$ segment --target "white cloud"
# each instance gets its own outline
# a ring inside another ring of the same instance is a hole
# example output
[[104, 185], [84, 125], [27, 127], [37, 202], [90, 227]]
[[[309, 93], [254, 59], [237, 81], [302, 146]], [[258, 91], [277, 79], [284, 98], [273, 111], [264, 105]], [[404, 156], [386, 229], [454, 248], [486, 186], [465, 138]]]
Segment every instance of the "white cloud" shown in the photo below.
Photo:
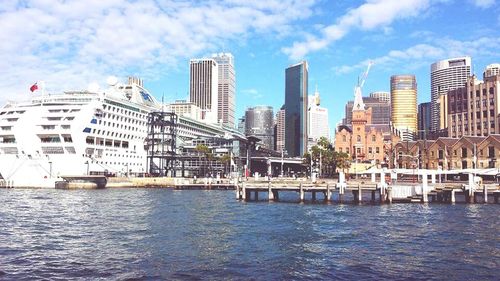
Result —
[[241, 91], [244, 95], [248, 96], [254, 99], [259, 99], [263, 97], [263, 96], [257, 89], [251, 88], [249, 89], [245, 89]]
[[496, 37], [483, 37], [476, 40], [466, 41], [462, 41], [446, 38], [442, 39], [434, 38], [434, 44], [418, 44], [403, 50], [391, 50], [386, 55], [379, 57], [365, 60], [354, 65], [346, 65], [333, 68], [334, 71], [339, 75], [353, 72], [364, 68], [368, 61], [373, 61], [378, 68], [385, 68], [389, 70], [414, 70], [420, 67], [425, 66], [429, 67], [432, 62], [453, 57], [466, 56], [470, 56], [474, 58], [489, 57], [498, 57], [500, 54], [500, 38]]
[[282, 51], [294, 60], [301, 59], [309, 53], [315, 51], [326, 48], [329, 44], [342, 38], [353, 29], [370, 30], [377, 28], [381, 28], [386, 32], [390, 32], [390, 24], [397, 20], [416, 17], [427, 10], [431, 4], [431, 0], [368, 0], [362, 5], [349, 11], [344, 15], [338, 19], [336, 23], [323, 28], [319, 36], [308, 35], [304, 41], [298, 42], [294, 42], [292, 46], [283, 48]]
[[31, 0], [19, 1], [5, 0], [0, 7], [0, 25], [2, 29], [0, 37], [0, 102], [27, 92], [27, 88], [36, 80], [45, 80], [49, 91], [84, 88], [90, 81], [103, 81], [107, 75], [125, 76], [131, 74], [140, 75], [147, 79], [154, 79], [182, 63], [187, 64], [188, 58], [215, 51], [228, 41], [249, 38], [257, 33], [281, 36], [290, 32], [295, 21], [310, 17], [316, 0], [281, 0], [255, 1], [234, 0], [222, 1], [163, 1], [145, 0], [141, 1], [123, 0], [70, 0], [66, 1], [50, 0]]
[[488, 8], [493, 6], [494, 4], [495, 6], [495, 0], [472, 0], [472, 3], [476, 6], [482, 8]]

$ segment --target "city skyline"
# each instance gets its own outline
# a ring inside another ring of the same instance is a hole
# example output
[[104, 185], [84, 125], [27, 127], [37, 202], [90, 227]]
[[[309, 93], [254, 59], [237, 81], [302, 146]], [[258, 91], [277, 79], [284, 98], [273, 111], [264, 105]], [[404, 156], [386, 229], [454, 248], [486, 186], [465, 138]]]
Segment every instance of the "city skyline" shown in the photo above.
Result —
[[[236, 90], [236, 118], [241, 117], [248, 106], [269, 105], [276, 111], [283, 105], [285, 84], [284, 69], [302, 60], [307, 60], [309, 65], [309, 89], [312, 93], [316, 84], [322, 95], [322, 105], [329, 110], [331, 132], [342, 117], [346, 102], [353, 99], [353, 87], [369, 60], [375, 63], [363, 89], [364, 97], [374, 91], [390, 91], [390, 75], [412, 73], [418, 81], [418, 103], [430, 101], [430, 65], [437, 61], [460, 56], [472, 57], [473, 71], [479, 78], [487, 65], [499, 62], [500, 55], [499, 16], [500, 12], [497, 1], [488, 0], [440, 1], [421, 0], [401, 1], [362, 1], [335, 3], [311, 0], [298, 3], [291, 1], [268, 1], [264, 4], [238, 1], [197, 4], [188, 2], [163, 4], [146, 1], [134, 4], [127, 1], [100, 3], [77, 2], [59, 3], [28, 1], [19, 4], [15, 1], [6, 1], [0, 11], [0, 22], [4, 28], [0, 50], [0, 70], [4, 79], [0, 82], [0, 102], [29, 98], [29, 88], [36, 80], [46, 81], [47, 93], [83, 89], [92, 82], [98, 82], [103, 89], [107, 75], [115, 75], [124, 80], [129, 74], [143, 78], [145, 86], [159, 101], [164, 94], [166, 102], [187, 98], [189, 93], [189, 60], [220, 52], [230, 52], [235, 56]], [[473, 22], [464, 22], [462, 18], [474, 18]]]

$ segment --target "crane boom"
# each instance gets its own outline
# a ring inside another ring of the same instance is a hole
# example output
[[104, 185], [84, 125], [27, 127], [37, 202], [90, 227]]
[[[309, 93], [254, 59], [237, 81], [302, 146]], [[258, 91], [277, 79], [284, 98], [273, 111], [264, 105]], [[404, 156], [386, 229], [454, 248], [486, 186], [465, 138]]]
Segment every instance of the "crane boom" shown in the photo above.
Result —
[[370, 69], [373, 64], [373, 63], [371, 60], [368, 64], [366, 71], [365, 71], [358, 82], [359, 89], [360, 88], [362, 88], [368, 75]]

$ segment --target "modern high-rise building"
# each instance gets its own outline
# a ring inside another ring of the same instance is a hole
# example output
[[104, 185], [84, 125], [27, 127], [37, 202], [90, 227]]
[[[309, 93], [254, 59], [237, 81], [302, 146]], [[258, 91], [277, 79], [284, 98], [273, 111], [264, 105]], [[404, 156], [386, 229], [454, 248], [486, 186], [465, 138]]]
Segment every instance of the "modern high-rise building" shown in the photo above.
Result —
[[325, 137], [326, 139], [330, 139], [330, 131], [328, 119], [328, 109], [324, 108], [320, 106], [320, 100], [319, 93], [316, 88], [315, 94], [313, 96], [309, 96], [308, 106], [308, 142], [309, 148], [316, 144], [321, 137]]
[[440, 96], [445, 95], [450, 91], [464, 86], [468, 78], [471, 74], [471, 58], [467, 56], [456, 58], [439, 61], [431, 65], [431, 131], [435, 132], [442, 130], [447, 129], [447, 125], [440, 121], [440, 116], [441, 110], [439, 100], [440, 102]]
[[285, 147], [290, 157], [301, 156], [307, 151], [307, 131], [307, 117], [308, 81], [308, 65], [306, 61], [303, 61], [299, 63], [288, 67], [285, 72], [285, 117], [286, 121], [285, 130]]
[[235, 127], [235, 99], [236, 87], [234, 63], [234, 56], [230, 53], [218, 53], [211, 56], [217, 62], [218, 68], [218, 121], [230, 127]]
[[245, 136], [253, 136], [259, 138], [262, 145], [268, 149], [274, 149], [274, 119], [273, 108], [270, 106], [255, 106], [247, 109], [245, 113]]
[[285, 112], [284, 105], [277, 111], [276, 116], [276, 132], [275, 136], [276, 146], [275, 150], [280, 152], [285, 150]]
[[204, 58], [202, 59], [194, 59], [190, 60], [190, 101], [200, 108], [202, 111], [202, 119], [210, 123], [217, 123], [218, 121], [217, 117], [218, 111], [218, 69], [217, 62], [213, 59]]
[[424, 139], [428, 139], [428, 134], [430, 131], [431, 105], [430, 101], [425, 103], [420, 103], [418, 106], [418, 138], [422, 140]]
[[[367, 109], [371, 109], [370, 116], [370, 124], [389, 124], [391, 120], [391, 106], [389, 102], [381, 101], [377, 98], [371, 97], [362, 97], [362, 100], [365, 105]], [[354, 101], [348, 101], [345, 107], [345, 117], [342, 123], [344, 125], [349, 125], [352, 123], [353, 109]]]
[[391, 117], [394, 128], [401, 132], [402, 140], [413, 140], [414, 136], [417, 132], [417, 83], [414, 75], [393, 75], [391, 78]]
[[483, 77], [491, 77], [500, 74], [500, 64], [496, 63], [495, 64], [491, 64], [487, 66], [483, 74]]
[[378, 91], [370, 93], [370, 97], [373, 98], [375, 98], [382, 102], [385, 102], [390, 103], [391, 101], [390, 97], [390, 93], [389, 92], [381, 91]]

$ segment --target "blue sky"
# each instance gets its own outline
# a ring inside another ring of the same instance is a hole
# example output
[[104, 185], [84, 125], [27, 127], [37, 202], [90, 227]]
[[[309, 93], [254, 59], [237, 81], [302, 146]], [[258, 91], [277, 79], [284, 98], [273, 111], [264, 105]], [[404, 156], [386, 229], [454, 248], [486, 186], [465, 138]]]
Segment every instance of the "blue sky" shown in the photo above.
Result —
[[164, 93], [166, 101], [186, 98], [188, 94], [189, 59], [207, 56], [222, 51], [231, 52], [235, 57], [237, 81], [237, 117], [242, 116], [246, 107], [264, 104], [278, 108], [284, 103], [284, 71], [287, 66], [304, 59], [309, 62], [309, 92], [313, 92], [316, 84], [322, 98], [322, 105], [329, 109], [331, 128], [344, 116], [344, 104], [352, 98], [354, 84], [370, 59], [374, 63], [363, 90], [364, 96], [373, 91], [389, 91], [390, 75], [411, 73], [417, 76], [419, 102], [430, 101], [429, 65], [438, 60], [467, 55], [471, 56], [476, 74], [480, 75], [487, 64], [500, 62], [500, 6], [497, 0], [371, 0], [360, 1], [282, 0], [252, 1], [240, 0], [218, 1], [157, 1], [95, 0], [81, 1], [31, 0], [17, 1], [3, 0], [0, 9], [0, 76], [0, 101], [24, 99], [29, 93], [28, 88], [35, 81], [44, 80], [49, 92], [84, 89], [93, 81], [104, 87], [107, 75], [115, 75], [124, 80], [128, 74], [143, 77], [146, 86], [159, 100]]

